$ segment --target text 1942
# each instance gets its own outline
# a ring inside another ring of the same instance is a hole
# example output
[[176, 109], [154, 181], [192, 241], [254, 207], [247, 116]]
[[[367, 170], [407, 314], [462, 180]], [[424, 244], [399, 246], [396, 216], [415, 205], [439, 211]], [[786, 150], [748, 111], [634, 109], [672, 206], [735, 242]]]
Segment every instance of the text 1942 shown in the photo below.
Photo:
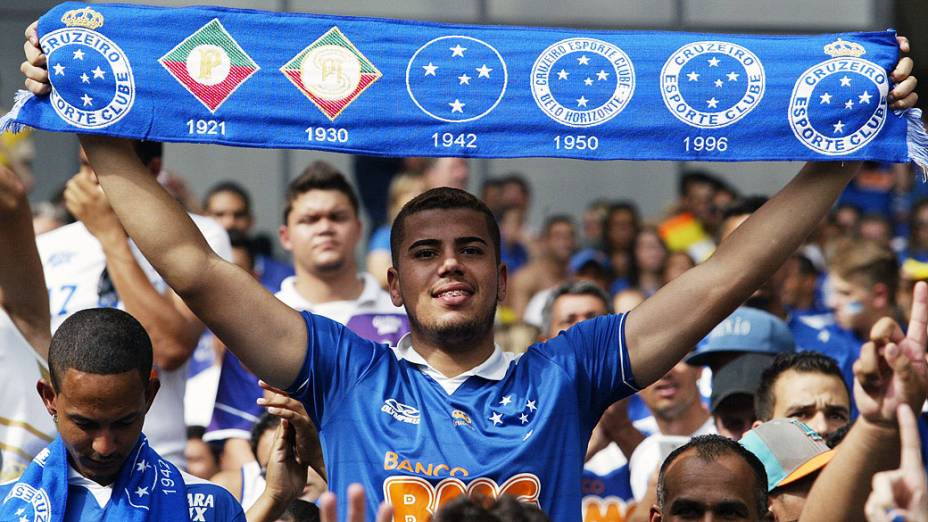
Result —
[[217, 120], [191, 119], [186, 122], [188, 129], [188, 134], [195, 135], [225, 135], [226, 133], [225, 121]]
[[473, 149], [477, 148], [477, 135], [472, 133], [465, 133], [457, 134], [449, 132], [441, 133], [436, 132], [432, 134], [433, 142], [433, 146], [437, 148], [456, 148]]

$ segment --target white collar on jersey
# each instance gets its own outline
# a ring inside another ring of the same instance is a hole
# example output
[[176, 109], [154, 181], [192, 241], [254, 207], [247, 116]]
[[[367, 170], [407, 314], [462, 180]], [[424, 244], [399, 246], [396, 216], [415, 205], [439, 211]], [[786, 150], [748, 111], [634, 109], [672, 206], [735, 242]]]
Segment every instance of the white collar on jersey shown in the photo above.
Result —
[[405, 360], [420, 367], [421, 371], [436, 381], [450, 395], [471, 376], [478, 376], [488, 380], [499, 381], [505, 376], [511, 362], [519, 356], [509, 352], [503, 352], [499, 345], [494, 345], [494, 351], [485, 361], [473, 368], [454, 377], [448, 377], [431, 366], [413, 347], [411, 334], [407, 334], [402, 337], [397, 345], [391, 348], [398, 360]]

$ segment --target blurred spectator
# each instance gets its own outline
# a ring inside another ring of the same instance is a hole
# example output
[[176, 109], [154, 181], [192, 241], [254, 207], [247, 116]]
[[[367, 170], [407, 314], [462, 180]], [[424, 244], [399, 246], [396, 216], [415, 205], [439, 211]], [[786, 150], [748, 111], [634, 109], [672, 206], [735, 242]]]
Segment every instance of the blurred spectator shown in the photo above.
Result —
[[497, 215], [501, 236], [500, 254], [502, 262], [506, 264], [510, 276], [514, 275], [528, 262], [530, 254], [526, 246], [525, 218], [526, 216], [525, 209], [517, 206], [506, 206], [501, 209]]
[[818, 433], [795, 419], [775, 419], [761, 424], [746, 434], [739, 442], [755, 455], [764, 465], [767, 476], [768, 504], [774, 521], [779, 522], [797, 521], [800, 517], [808, 494], [820, 471], [829, 463], [834, 453]]
[[205, 432], [205, 426], [187, 426], [187, 442], [184, 454], [187, 464], [187, 472], [194, 476], [208, 480], [219, 472], [219, 453], [214, 446], [207, 443], [202, 438]]
[[376, 229], [369, 240], [366, 264], [367, 272], [371, 274], [379, 283], [382, 288], [387, 288], [387, 271], [392, 265], [390, 246], [390, 230], [393, 220], [399, 211], [406, 203], [417, 195], [424, 191], [425, 185], [422, 176], [416, 173], [402, 173], [392, 178], [389, 187], [387, 213], [387, 222]]
[[66, 210], [47, 201], [43, 201], [34, 205], [32, 209], [33, 227], [36, 236], [63, 226], [68, 223], [68, 215]]
[[530, 299], [537, 293], [565, 282], [568, 277], [568, 261], [576, 246], [576, 233], [572, 219], [565, 215], [554, 215], [546, 220], [540, 240], [540, 249], [538, 257], [532, 260], [521, 270], [511, 278], [507, 295], [508, 304], [519, 319], [523, 317]]
[[521, 209], [526, 215], [530, 209], [531, 195], [531, 190], [528, 182], [523, 175], [516, 173], [510, 173], [500, 178], [500, 205], [503, 207], [515, 207]]
[[838, 205], [834, 213], [835, 219], [839, 234], [844, 237], [854, 237], [858, 229], [861, 216], [861, 211], [856, 205], [845, 203]]
[[481, 185], [480, 198], [487, 206], [494, 215], [499, 215], [503, 207], [501, 198], [502, 190], [502, 184], [500, 178], [486, 178]]
[[827, 309], [817, 306], [817, 293], [820, 274], [811, 261], [805, 256], [801, 254], [795, 254], [788, 258], [780, 270], [783, 274], [782, 283], [779, 289], [779, 299], [789, 314], [792, 321], [802, 316], [818, 315], [829, 313]]
[[582, 235], [581, 239], [582, 245], [586, 248], [603, 249], [603, 232], [604, 224], [610, 204], [606, 199], [597, 199], [590, 203], [586, 208], [582, 216]]
[[928, 262], [928, 199], [924, 199], [917, 202], [912, 211], [909, 226], [909, 237], [905, 248], [900, 256], [903, 260], [908, 259], [914, 259], [921, 262]]
[[361, 203], [367, 214], [371, 230], [376, 230], [388, 221], [388, 192], [395, 175], [409, 169], [404, 158], [353, 155], [351, 160], [353, 173]]
[[893, 236], [893, 228], [891, 223], [885, 215], [880, 214], [870, 213], [863, 216], [860, 220], [858, 226], [858, 234], [861, 239], [873, 241], [890, 249]]
[[895, 183], [895, 176], [891, 164], [878, 163], [869, 161], [865, 161], [856, 177], [851, 181], [838, 201], [838, 209], [852, 207], [862, 214], [876, 214], [886, 216], [892, 215], [892, 194]]
[[[254, 219], [250, 195], [242, 186], [233, 181], [222, 181], [210, 188], [203, 200], [202, 206], [206, 214], [218, 220], [227, 231], [236, 230], [243, 234], [251, 233], [254, 223]], [[279, 291], [281, 282], [294, 274], [294, 269], [290, 264], [279, 261], [269, 255], [256, 253], [254, 261], [254, 270], [262, 284], [272, 292]]]
[[795, 342], [785, 322], [773, 315], [758, 309], [742, 306], [721, 322], [697, 346], [697, 348], [683, 359], [691, 365], [708, 366], [713, 372], [717, 372], [727, 364], [742, 355], [748, 353], [765, 354], [771, 357], [784, 353], [795, 352]]
[[668, 256], [667, 249], [656, 228], [645, 225], [639, 232], [635, 239], [633, 260], [634, 268], [630, 282], [631, 286], [638, 289], [646, 296], [650, 296], [663, 285], [664, 266]]
[[675, 279], [696, 265], [693, 260], [686, 252], [674, 252], [669, 254], [664, 267], [663, 279], [665, 284]]
[[810, 352], [778, 354], [771, 366], [763, 372], [755, 398], [755, 410], [759, 424], [775, 418], [792, 418], [801, 421], [826, 438], [848, 423], [851, 418], [851, 407], [850, 392], [834, 359], [822, 354]]
[[612, 204], [608, 209], [604, 223], [603, 232], [603, 250], [609, 257], [613, 273], [616, 280], [611, 289], [611, 294], [628, 287], [632, 278], [634, 242], [640, 228], [640, 219], [637, 206], [632, 201], [622, 201]]
[[717, 178], [703, 171], [691, 171], [683, 174], [678, 185], [678, 201], [676, 207], [659, 227], [661, 235], [670, 250], [675, 252], [682, 251], [687, 252], [695, 261], [702, 262], [714, 251], [715, 244], [712, 237], [718, 224], [718, 219], [713, 203], [716, 189], [721, 183]]
[[426, 186], [426, 189], [441, 187], [450, 187], [464, 190], [468, 190], [470, 175], [470, 169], [467, 160], [463, 158], [458, 158], [449, 157], [445, 158], [428, 158], [424, 160], [424, 168], [423, 172]]
[[646, 296], [639, 290], [635, 289], [626, 289], [616, 294], [613, 300], [613, 305], [617, 313], [624, 313], [630, 311], [645, 300]]

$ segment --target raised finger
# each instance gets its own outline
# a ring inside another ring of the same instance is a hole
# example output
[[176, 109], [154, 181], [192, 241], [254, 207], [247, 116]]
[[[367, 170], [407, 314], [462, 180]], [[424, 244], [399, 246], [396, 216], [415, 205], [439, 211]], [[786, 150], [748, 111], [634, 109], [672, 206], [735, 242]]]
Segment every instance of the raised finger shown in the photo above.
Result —
[[354, 483], [349, 486], [347, 491], [348, 497], [348, 511], [347, 522], [365, 522], [365, 493], [363, 487], [359, 483]]
[[392, 522], [394, 513], [392, 506], [385, 503], [381, 503], [379, 507], [377, 515], [376, 522]]
[[325, 492], [320, 496], [318, 504], [320, 509], [320, 522], [338, 522], [337, 517], [337, 504], [335, 495], [330, 492]]
[[917, 78], [914, 76], [909, 76], [897, 84], [890, 93], [895, 100], [898, 101], [905, 99], [909, 94], [913, 93], [917, 84]]
[[908, 404], [904, 403], [897, 408], [897, 418], [899, 423], [899, 427], [901, 443], [901, 459], [900, 468], [904, 474], [917, 472], [924, 473], [922, 459], [920, 439], [916, 418], [911, 408]]
[[258, 381], [260, 387], [266, 390], [280, 395], [289, 396], [289, 394], [283, 390], [269, 384], [262, 380]]
[[902, 340], [905, 336], [900, 326], [896, 321], [889, 317], [882, 317], [873, 325], [870, 331], [870, 341], [891, 341], [898, 342]]
[[24, 34], [27, 41], [31, 42], [36, 45], [38, 45], [38, 36], [37, 32], [38, 20], [35, 20], [27, 27]]
[[907, 333], [907, 338], [916, 343], [920, 350], [919, 355], [924, 354], [928, 340], [928, 283], [919, 280], [916, 284], [913, 290], [913, 301], [911, 311], [911, 317]]
[[900, 52], [905, 53], [910, 52], [910, 46], [908, 38], [904, 36], [897, 35], [896, 37]]
[[876, 343], [872, 342], [867, 342], [861, 348], [859, 357], [854, 366], [854, 375], [863, 383], [868, 379], [879, 376], [878, 348]]
[[908, 57], [904, 57], [899, 60], [891, 74], [891, 78], [895, 81], [898, 82], [907, 78], [911, 73], [914, 67], [914, 61]]

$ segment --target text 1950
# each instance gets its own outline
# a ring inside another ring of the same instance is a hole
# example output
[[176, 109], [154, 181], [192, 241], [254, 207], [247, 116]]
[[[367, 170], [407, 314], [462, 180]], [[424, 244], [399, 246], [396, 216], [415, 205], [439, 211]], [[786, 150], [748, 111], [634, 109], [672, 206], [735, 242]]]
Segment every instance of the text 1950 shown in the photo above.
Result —
[[459, 148], [472, 149], [477, 148], [477, 135], [472, 133], [466, 133], [456, 134], [448, 132], [440, 133], [437, 132], [432, 134], [434, 148]]
[[554, 137], [555, 148], [559, 150], [597, 150], [599, 143], [597, 136], [587, 136], [581, 135], [575, 136], [571, 135], [561, 136], [559, 135]]
[[725, 152], [728, 148], [728, 137], [716, 137], [712, 136], [704, 137], [700, 136], [692, 137], [687, 136], [683, 140], [685, 151], [708, 152]]
[[191, 119], [186, 122], [188, 129], [188, 134], [194, 135], [225, 135], [226, 131], [225, 122], [220, 120], [215, 120]]
[[308, 141], [313, 142], [347, 143], [349, 139], [349, 133], [347, 129], [343, 128], [313, 127], [308, 127], [305, 131], [307, 134]]

